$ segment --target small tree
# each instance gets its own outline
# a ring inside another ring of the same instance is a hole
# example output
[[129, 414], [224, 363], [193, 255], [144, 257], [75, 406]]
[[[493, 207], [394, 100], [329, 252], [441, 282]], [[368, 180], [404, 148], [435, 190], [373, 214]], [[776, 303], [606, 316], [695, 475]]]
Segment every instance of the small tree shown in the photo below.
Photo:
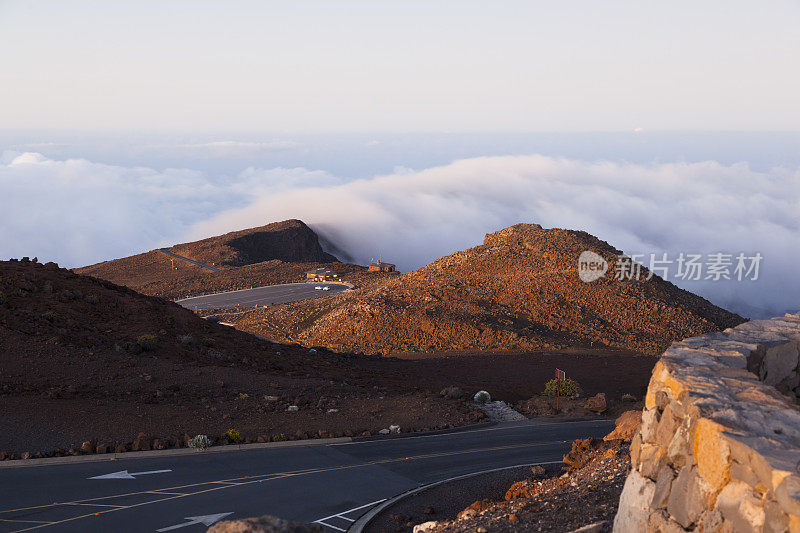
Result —
[[545, 386], [544, 394], [548, 396], [574, 396], [580, 394], [581, 390], [578, 382], [570, 378], [563, 379], [565, 380], [553, 379], [547, 382]]

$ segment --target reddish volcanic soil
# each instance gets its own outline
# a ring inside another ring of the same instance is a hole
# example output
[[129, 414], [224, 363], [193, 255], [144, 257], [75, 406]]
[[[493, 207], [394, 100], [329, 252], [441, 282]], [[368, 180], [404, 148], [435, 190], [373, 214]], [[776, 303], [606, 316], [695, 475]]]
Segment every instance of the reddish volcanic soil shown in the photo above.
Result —
[[[642, 395], [655, 359], [607, 353], [582, 354], [476, 354], [445, 355], [420, 359], [389, 359], [341, 354], [264, 341], [246, 333], [206, 321], [170, 302], [140, 294], [106, 281], [75, 274], [56, 265], [12, 261], [0, 263], [0, 428], [0, 457], [79, 447], [84, 440], [125, 448], [179, 445], [184, 435], [207, 434], [221, 442], [224, 431], [236, 428], [243, 441], [373, 433], [394, 423], [409, 431], [474, 423], [484, 417], [464, 401], [439, 397], [440, 389], [456, 385], [468, 395], [486, 388], [497, 398], [517, 401], [539, 393], [557, 366], [579, 381], [587, 394], [604, 391], [613, 399], [625, 392]], [[141, 431], [158, 440], [133, 441]], [[286, 412], [289, 405], [298, 405], [298, 412]]]

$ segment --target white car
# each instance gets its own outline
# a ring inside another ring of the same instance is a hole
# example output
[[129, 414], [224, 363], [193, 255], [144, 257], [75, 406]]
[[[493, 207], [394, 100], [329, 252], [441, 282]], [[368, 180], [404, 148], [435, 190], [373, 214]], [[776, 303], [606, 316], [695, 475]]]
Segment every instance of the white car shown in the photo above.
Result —
[[323, 287], [319, 286], [315, 286], [315, 288], [314, 286], [315, 290], [323, 290]]
[[322, 287], [322, 290], [327, 291], [331, 290], [330, 289], [330, 287], [326, 286]]

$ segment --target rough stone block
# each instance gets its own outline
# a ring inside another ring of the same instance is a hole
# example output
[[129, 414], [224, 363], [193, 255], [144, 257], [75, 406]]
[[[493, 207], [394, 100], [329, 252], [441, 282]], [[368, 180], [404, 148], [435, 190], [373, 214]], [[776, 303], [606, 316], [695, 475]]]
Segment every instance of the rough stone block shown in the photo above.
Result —
[[701, 481], [695, 467], [684, 467], [673, 482], [668, 500], [667, 509], [672, 518], [684, 528], [689, 528], [707, 508], [706, 503], [706, 496], [701, 486]]
[[675, 477], [673, 470], [669, 466], [664, 465], [659, 472], [656, 479], [656, 483], [652, 500], [650, 506], [651, 509], [663, 509], [667, 507], [667, 503], [669, 496], [672, 483]]
[[634, 469], [639, 468], [641, 446], [642, 444], [641, 434], [637, 433], [633, 438], [630, 447], [631, 463]]
[[765, 512], [760, 500], [746, 483], [732, 480], [720, 493], [717, 498], [717, 508], [725, 520], [731, 523], [734, 531], [744, 533], [761, 533], [765, 523]]
[[733, 461], [731, 464], [731, 468], [730, 473], [731, 479], [739, 480], [747, 484], [752, 488], [763, 486], [758, 477], [748, 466], [742, 464], [737, 461]]
[[639, 459], [640, 462], [639, 471], [642, 475], [651, 479], [655, 480], [660, 470], [666, 463], [666, 457], [664, 453], [664, 448], [656, 444], [643, 444], [640, 452]]
[[613, 531], [617, 533], [625, 533], [645, 531], [649, 520], [650, 509], [649, 505], [653, 498], [655, 483], [640, 475], [636, 470], [632, 470], [627, 478], [620, 497], [619, 508], [614, 520]]
[[663, 511], [656, 511], [650, 515], [646, 532], [663, 533], [685, 533], [686, 530], [684, 529], [669, 517], [667, 513]]
[[643, 412], [641, 425], [640, 428], [640, 432], [642, 436], [642, 441], [646, 443], [652, 443], [656, 442], [656, 430], [659, 422], [658, 411], [657, 407], [652, 409], [648, 409]]
[[713, 499], [730, 480], [730, 466], [731, 460], [729, 446], [721, 435], [725, 428], [719, 424], [707, 419], [699, 419], [695, 434], [693, 452], [699, 474], [710, 487], [711, 505], [713, 505]]
[[775, 491], [777, 501], [787, 514], [800, 516], [800, 478], [794, 474], [786, 477], [778, 486]]
[[677, 469], [692, 464], [693, 460], [691, 449], [689, 442], [689, 429], [686, 423], [682, 423], [678, 428], [668, 446], [667, 451], [667, 457], [669, 462]]
[[679, 425], [679, 420], [671, 407], [672, 404], [668, 404], [664, 410], [655, 431], [655, 442], [665, 447], [668, 447]]
[[789, 527], [789, 517], [783, 510], [777, 502], [768, 500], [764, 504], [765, 518], [764, 529], [764, 533], [785, 533]]
[[760, 376], [763, 382], [768, 385], [774, 386], [790, 375], [791, 372], [797, 369], [798, 363], [798, 345], [795, 341], [767, 348], [761, 367]]

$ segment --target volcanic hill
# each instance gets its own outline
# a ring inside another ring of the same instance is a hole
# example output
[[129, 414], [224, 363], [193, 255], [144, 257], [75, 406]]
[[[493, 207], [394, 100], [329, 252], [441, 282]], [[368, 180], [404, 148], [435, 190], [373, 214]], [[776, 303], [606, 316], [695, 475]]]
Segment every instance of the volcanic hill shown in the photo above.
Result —
[[225, 234], [193, 242], [175, 245], [170, 248], [148, 252], [75, 269], [75, 272], [111, 281], [134, 289], [141, 293], [169, 298], [178, 298], [209, 292], [241, 289], [257, 286], [293, 282], [303, 279], [305, 271], [324, 266], [342, 275], [364, 269], [348, 263], [340, 263], [337, 258], [322, 249], [317, 234], [302, 221], [293, 219]]
[[[520, 224], [486, 235], [482, 245], [441, 258], [415, 271], [330, 298], [282, 305], [257, 311], [240, 319], [237, 326], [275, 338], [288, 338], [307, 345], [324, 346], [337, 351], [360, 351], [371, 353], [496, 350], [546, 350], [572, 348], [614, 348], [656, 355], [665, 349], [672, 341], [737, 325], [745, 319], [655, 276], [648, 279], [616, 280], [613, 274], [620, 251], [586, 232], [558, 229], [546, 229], [534, 224]], [[577, 266], [579, 254], [587, 249], [608, 260], [609, 270], [605, 277], [587, 284], [579, 280]]]
[[[133, 442], [140, 432], [159, 439], [158, 446], [180, 446], [184, 435], [206, 434], [217, 440], [231, 427], [239, 432], [242, 440], [279, 440], [359, 433], [401, 424], [404, 431], [473, 422], [478, 415], [464, 403], [439, 398], [438, 391], [454, 381], [434, 375], [426, 391], [406, 375], [411, 369], [396, 368], [402, 378], [396, 380], [392, 362], [269, 342], [244, 332], [200, 318], [177, 304], [88, 276], [79, 275], [50, 262], [0, 261], [0, 461], [10, 452], [52, 452], [55, 447], [78, 449], [85, 440], [127, 450], [143, 446]], [[299, 410], [286, 412], [288, 405], [297, 405]]]

